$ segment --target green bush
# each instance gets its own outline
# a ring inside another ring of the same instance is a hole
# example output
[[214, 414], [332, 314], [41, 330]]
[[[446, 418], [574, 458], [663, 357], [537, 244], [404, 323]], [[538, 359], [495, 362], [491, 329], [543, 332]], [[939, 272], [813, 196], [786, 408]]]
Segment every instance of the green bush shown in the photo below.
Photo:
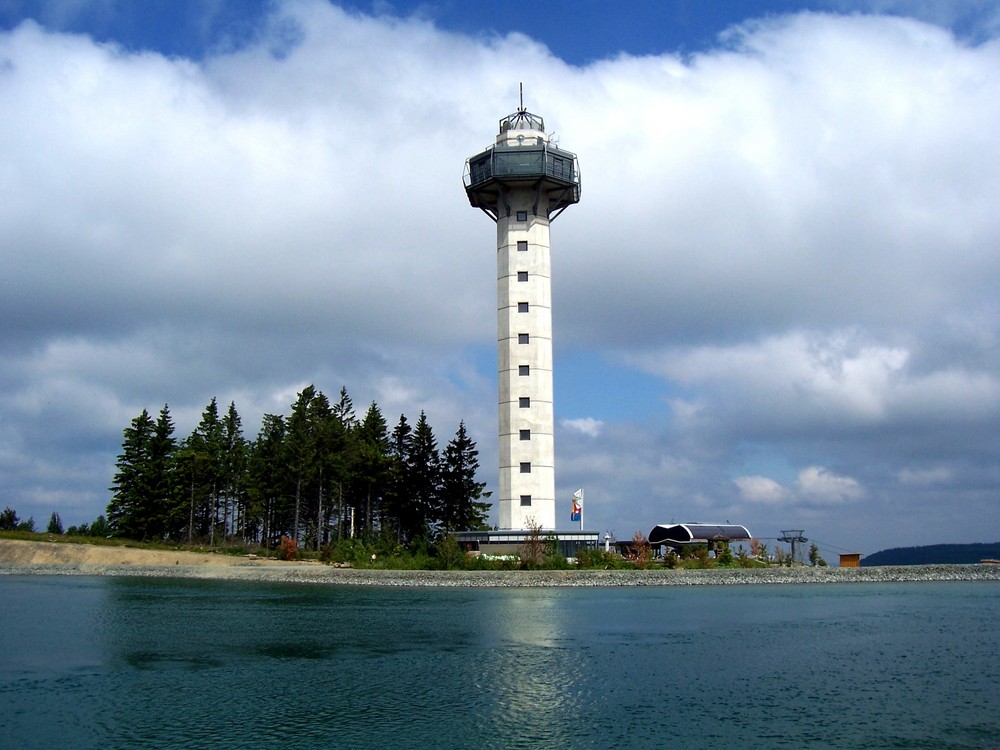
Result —
[[450, 534], [441, 539], [435, 547], [436, 556], [442, 569], [449, 570], [464, 567], [464, 559], [466, 556], [457, 539], [454, 535]]
[[720, 550], [718, 551], [716, 560], [719, 565], [725, 567], [731, 567], [734, 563], [734, 559], [728, 543], [723, 543]]
[[579, 550], [576, 556], [576, 563], [578, 568], [585, 569], [620, 569], [626, 561], [621, 556], [609, 551], [594, 548]]
[[542, 562], [541, 568], [547, 570], [567, 570], [571, 567], [566, 557], [556, 551], [555, 553], [545, 555]]
[[496, 558], [480, 555], [467, 555], [464, 565], [464, 569], [469, 570], [483, 570], [510, 571], [519, 569], [520, 565], [520, 560], [516, 558]]

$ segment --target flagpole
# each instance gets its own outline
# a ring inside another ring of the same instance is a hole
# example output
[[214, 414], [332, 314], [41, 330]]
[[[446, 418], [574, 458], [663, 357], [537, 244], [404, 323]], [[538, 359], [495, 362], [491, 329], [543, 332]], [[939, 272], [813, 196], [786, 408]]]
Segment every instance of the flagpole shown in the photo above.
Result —
[[580, 522], [580, 526], [579, 528], [582, 532], [583, 528], [583, 515], [585, 506], [584, 497], [584, 490], [582, 487], [580, 492], [581, 498], [581, 505]]

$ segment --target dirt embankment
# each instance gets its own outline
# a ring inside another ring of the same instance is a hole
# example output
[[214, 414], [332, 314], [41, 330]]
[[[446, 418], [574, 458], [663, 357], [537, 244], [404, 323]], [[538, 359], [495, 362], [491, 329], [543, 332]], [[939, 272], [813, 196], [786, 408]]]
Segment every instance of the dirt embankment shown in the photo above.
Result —
[[247, 557], [187, 551], [177, 551], [142, 549], [116, 546], [0, 539], [0, 563], [24, 566], [128, 566], [151, 567], [180, 566], [224, 566], [280, 564], [276, 561], [266, 560], [252, 560]]

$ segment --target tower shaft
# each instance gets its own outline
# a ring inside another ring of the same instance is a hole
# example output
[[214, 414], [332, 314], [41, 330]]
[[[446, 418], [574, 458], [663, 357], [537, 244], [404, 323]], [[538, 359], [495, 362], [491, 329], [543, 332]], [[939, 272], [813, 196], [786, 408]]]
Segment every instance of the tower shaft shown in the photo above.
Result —
[[494, 146], [468, 160], [465, 184], [470, 203], [484, 211], [497, 223], [498, 397], [499, 447], [499, 525], [501, 529], [556, 528], [555, 495], [551, 265], [549, 224], [562, 210], [579, 200], [579, 175], [575, 155], [550, 144], [541, 118], [521, 110], [500, 121], [500, 131]]
[[534, 191], [517, 189], [507, 193], [512, 213], [497, 219], [498, 374], [499, 392], [499, 523], [501, 528], [522, 529], [537, 526], [547, 529], [555, 529], [555, 500], [551, 266], [547, 210], [532, 211]]

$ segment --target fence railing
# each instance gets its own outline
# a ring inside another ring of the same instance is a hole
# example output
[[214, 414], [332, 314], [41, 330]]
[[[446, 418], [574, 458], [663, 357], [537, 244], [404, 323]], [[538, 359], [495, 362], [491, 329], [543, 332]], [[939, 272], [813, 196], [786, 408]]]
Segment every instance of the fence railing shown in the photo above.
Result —
[[467, 187], [479, 184], [494, 178], [516, 178], [549, 177], [565, 184], [579, 183], [579, 174], [576, 157], [569, 152], [548, 148], [506, 148], [496, 147], [469, 159], [466, 166], [465, 183]]

